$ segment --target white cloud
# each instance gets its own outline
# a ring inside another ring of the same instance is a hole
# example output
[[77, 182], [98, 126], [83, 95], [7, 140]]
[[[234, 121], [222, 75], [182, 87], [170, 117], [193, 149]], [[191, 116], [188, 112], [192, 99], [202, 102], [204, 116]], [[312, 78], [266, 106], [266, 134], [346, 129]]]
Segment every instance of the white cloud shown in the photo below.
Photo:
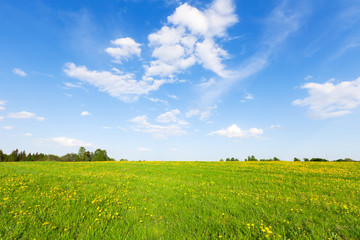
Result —
[[151, 91], [157, 90], [161, 85], [165, 83], [165, 80], [155, 80], [148, 77], [144, 77], [141, 81], [134, 80], [134, 76], [131, 74], [118, 75], [107, 71], [92, 71], [88, 70], [85, 66], [77, 66], [73, 63], [67, 63], [65, 66], [64, 72], [70, 77], [76, 78], [81, 81], [92, 85], [100, 89], [100, 91], [108, 93], [109, 95], [120, 99], [126, 102], [136, 101], [139, 95], [147, 94]]
[[214, 78], [209, 79], [208, 81], [204, 80], [199, 84], [197, 85], [201, 87], [207, 88], [215, 84], [216, 82]]
[[167, 95], [168, 97], [176, 100], [179, 100], [179, 97], [175, 95]]
[[2, 119], [3, 121], [5, 117], [4, 116], [0, 116], [0, 122]]
[[140, 48], [141, 44], [137, 43], [132, 39], [128, 37], [124, 38], [121, 38], [111, 41], [112, 44], [118, 46], [116, 47], [110, 47], [105, 50], [105, 51], [115, 59], [117, 63], [121, 63], [122, 60], [126, 60], [130, 57], [134, 55], [136, 56], [140, 56], [141, 50]]
[[29, 137], [34, 135], [31, 133], [24, 133], [23, 135]]
[[204, 11], [201, 11], [196, 8], [190, 6], [186, 3], [182, 5], [177, 8], [174, 14], [168, 17], [168, 21], [173, 24], [181, 26], [187, 28], [192, 34], [196, 35], [200, 35], [210, 37], [218, 36], [219, 37], [226, 35], [226, 29], [238, 21], [237, 17], [234, 13], [235, 7], [232, 0], [215, 0], [210, 7]]
[[166, 105], [168, 105], [168, 102], [165, 100], [163, 100], [161, 99], [148, 97], [147, 99], [153, 102], [158, 102], [162, 103]]
[[230, 138], [247, 138], [258, 137], [258, 136], [263, 134], [263, 130], [261, 129], [256, 128], [252, 128], [248, 130], [243, 130], [239, 128], [236, 124], [234, 124], [229, 127], [225, 129], [215, 131], [210, 133], [209, 135], [215, 135], [224, 136]]
[[308, 75], [303, 79], [306, 81], [314, 78], [312, 77], [314, 76], [309, 75]]
[[308, 107], [309, 109], [310, 117], [315, 118], [322, 119], [342, 116], [351, 113], [351, 109], [352, 110], [356, 108], [360, 105], [360, 78], [355, 79], [357, 80], [351, 81], [345, 81], [335, 84], [333, 82], [329, 81], [322, 84], [320, 83], [315, 83], [311, 82], [306, 84], [301, 87], [303, 89], [307, 89], [309, 96], [303, 99], [298, 99], [292, 102], [294, 105]]
[[149, 35], [149, 45], [154, 47], [152, 57], [156, 59], [151, 61], [150, 65], [145, 67], [147, 76], [170, 76], [186, 69], [197, 63], [202, 64], [203, 67], [214, 72], [222, 77], [227, 77], [230, 72], [225, 70], [225, 66], [222, 64], [222, 60], [228, 56], [227, 52], [218, 46], [215, 42], [214, 37], [225, 37], [227, 28], [239, 21], [234, 13], [235, 7], [231, 0], [215, 0], [209, 8], [202, 11], [185, 3], [178, 7], [173, 14], [167, 18], [169, 26], [163, 26], [159, 31]]
[[142, 147], [144, 148], [139, 148], [136, 150], [141, 151], [151, 151], [151, 149], [150, 148], [146, 148]]
[[[213, 85], [207, 89], [204, 89], [200, 94], [201, 96], [198, 102], [202, 106], [208, 106], [215, 103], [221, 95], [229, 91], [234, 84], [247, 78], [262, 70], [270, 61], [272, 55], [291, 34], [297, 31], [304, 16], [308, 13], [306, 7], [306, 1], [282, 1], [279, 5], [275, 7], [267, 19], [261, 23], [264, 30], [262, 34], [262, 38], [257, 46], [257, 51], [248, 58], [245, 59], [236, 69], [232, 69], [230, 75], [226, 68], [222, 69], [220, 64], [224, 64], [220, 61], [215, 62], [216, 58], [210, 59], [214, 66], [216, 66], [215, 71], [228, 77], [219, 80]], [[218, 56], [218, 60], [222, 58]], [[221, 0], [217, 3], [220, 4]], [[297, 9], [299, 9], [305, 10], [303, 11]]]
[[84, 142], [80, 140], [72, 138], [62, 137], [54, 137], [47, 140], [48, 141], [53, 142], [63, 146], [70, 147], [82, 147], [80, 146], [87, 147], [93, 147], [94, 145], [90, 143]]
[[65, 87], [68, 88], [83, 88], [82, 85], [82, 83], [80, 82], [76, 83], [76, 84], [68, 82], [64, 82]]
[[217, 110], [217, 105], [213, 105], [202, 109], [192, 109], [188, 111], [185, 115], [188, 118], [196, 116], [199, 116], [199, 119], [203, 121], [208, 119], [212, 114], [212, 113], [216, 108]]
[[3, 106], [0, 106], [0, 111], [3, 110], [7, 109]]
[[174, 152], [178, 152], [178, 149], [176, 148], [170, 148], [167, 150]]
[[0, 100], [0, 111], [3, 110], [7, 109], [4, 107], [6, 104], [6, 102], [2, 100]]
[[184, 125], [188, 124], [187, 122], [180, 120], [176, 116], [180, 114], [180, 111], [177, 109], [173, 110], [172, 110], [158, 116], [156, 120], [157, 122], [166, 123], [176, 123], [180, 125]]
[[254, 98], [252, 94], [246, 94], [248, 95], [244, 98], [247, 100], [253, 100]]
[[81, 116], [90, 116], [91, 114], [91, 113], [87, 111], [83, 111], [81, 114]]
[[35, 119], [39, 121], [44, 121], [45, 119], [44, 117], [40, 117], [38, 116], [34, 113], [29, 112], [25, 111], [20, 111], [22, 112], [12, 113], [8, 113], [7, 116], [8, 118], [23, 119]]
[[284, 127], [282, 125], [278, 124], [276, 125], [270, 125], [270, 127], [268, 128], [273, 129], [283, 129]]
[[199, 62], [203, 65], [203, 67], [214, 72], [220, 76], [221, 77], [225, 78], [230, 77], [230, 71], [226, 70], [225, 71], [225, 67], [222, 63], [222, 60], [228, 57], [228, 53], [224, 50], [219, 47], [214, 41], [213, 39], [206, 39], [202, 42], [198, 42], [196, 45], [196, 53], [199, 58]]
[[26, 73], [22, 70], [19, 68], [15, 68], [11, 71], [15, 74], [23, 77], [27, 76], [27, 73]]
[[107, 126], [103, 126], [102, 129], [107, 130], [112, 129], [112, 127]]
[[15, 128], [12, 126], [4, 126], [0, 128], [7, 130], [11, 130]]
[[147, 116], [143, 115], [142, 116], [138, 116], [130, 120], [132, 122], [136, 123], [137, 125], [134, 129], [135, 131], [152, 134], [155, 138], [160, 138], [164, 139], [168, 136], [177, 136], [186, 135], [187, 133], [185, 130], [181, 129], [181, 125], [177, 124], [172, 124], [165, 126], [150, 124], [147, 119]]

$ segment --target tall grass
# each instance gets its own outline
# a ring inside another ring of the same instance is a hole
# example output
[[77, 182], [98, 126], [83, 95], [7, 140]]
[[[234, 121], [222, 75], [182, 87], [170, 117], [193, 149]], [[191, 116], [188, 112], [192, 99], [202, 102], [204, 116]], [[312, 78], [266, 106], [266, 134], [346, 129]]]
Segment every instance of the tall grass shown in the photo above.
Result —
[[41, 162], [0, 163], [0, 238], [5, 239], [164, 239], [360, 239], [360, 165], [355, 163], [239, 162], [101, 162], [79, 163]]

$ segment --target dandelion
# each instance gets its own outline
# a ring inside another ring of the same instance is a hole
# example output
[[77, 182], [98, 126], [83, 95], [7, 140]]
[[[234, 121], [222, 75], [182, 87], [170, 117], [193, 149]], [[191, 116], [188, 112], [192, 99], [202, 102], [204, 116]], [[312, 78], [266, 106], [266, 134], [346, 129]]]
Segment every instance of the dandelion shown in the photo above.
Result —
[[49, 223], [50, 222], [45, 222], [41, 225], [45, 226], [43, 225], [48, 225]]

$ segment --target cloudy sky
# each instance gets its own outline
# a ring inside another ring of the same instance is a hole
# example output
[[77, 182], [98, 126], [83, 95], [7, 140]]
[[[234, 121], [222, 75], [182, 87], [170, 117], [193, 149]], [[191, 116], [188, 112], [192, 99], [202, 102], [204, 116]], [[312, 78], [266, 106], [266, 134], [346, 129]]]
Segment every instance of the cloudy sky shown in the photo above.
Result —
[[250, 154], [260, 158], [278, 158], [288, 160], [307, 157], [321, 157], [332, 159], [348, 157], [360, 159], [360, 5], [358, 0], [283, 1], [279, 0], [247, 0], [179, 1], [175, 0], [37, 1], [3, 0], [0, 5], [0, 149], [8, 153], [17, 148], [29, 152], [41, 152], [61, 155], [70, 152], [76, 152], [81, 145], [92, 151], [98, 148], [106, 149], [111, 157], [135, 160], [198, 160], [211, 161], [229, 157], [243, 159]]

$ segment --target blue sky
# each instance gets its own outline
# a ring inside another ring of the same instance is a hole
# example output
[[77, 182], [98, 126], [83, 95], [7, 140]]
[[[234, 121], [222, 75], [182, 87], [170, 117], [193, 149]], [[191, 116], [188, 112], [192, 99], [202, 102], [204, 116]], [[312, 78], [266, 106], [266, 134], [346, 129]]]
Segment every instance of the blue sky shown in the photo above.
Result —
[[228, 157], [243, 159], [249, 155], [264, 158], [276, 157], [286, 160], [305, 157], [346, 158], [360, 159], [359, 145], [360, 141], [360, 2], [356, 0], [285, 1], [241, 0], [186, 1], [168, 0], [70, 1], [33, 1], [5, 0], [0, 2], [0, 149], [8, 153], [17, 148], [29, 152], [41, 152], [62, 155], [69, 152], [76, 152], [81, 145], [92, 151], [98, 148], [106, 149], [111, 157], [133, 160], [187, 160], [210, 161]]

